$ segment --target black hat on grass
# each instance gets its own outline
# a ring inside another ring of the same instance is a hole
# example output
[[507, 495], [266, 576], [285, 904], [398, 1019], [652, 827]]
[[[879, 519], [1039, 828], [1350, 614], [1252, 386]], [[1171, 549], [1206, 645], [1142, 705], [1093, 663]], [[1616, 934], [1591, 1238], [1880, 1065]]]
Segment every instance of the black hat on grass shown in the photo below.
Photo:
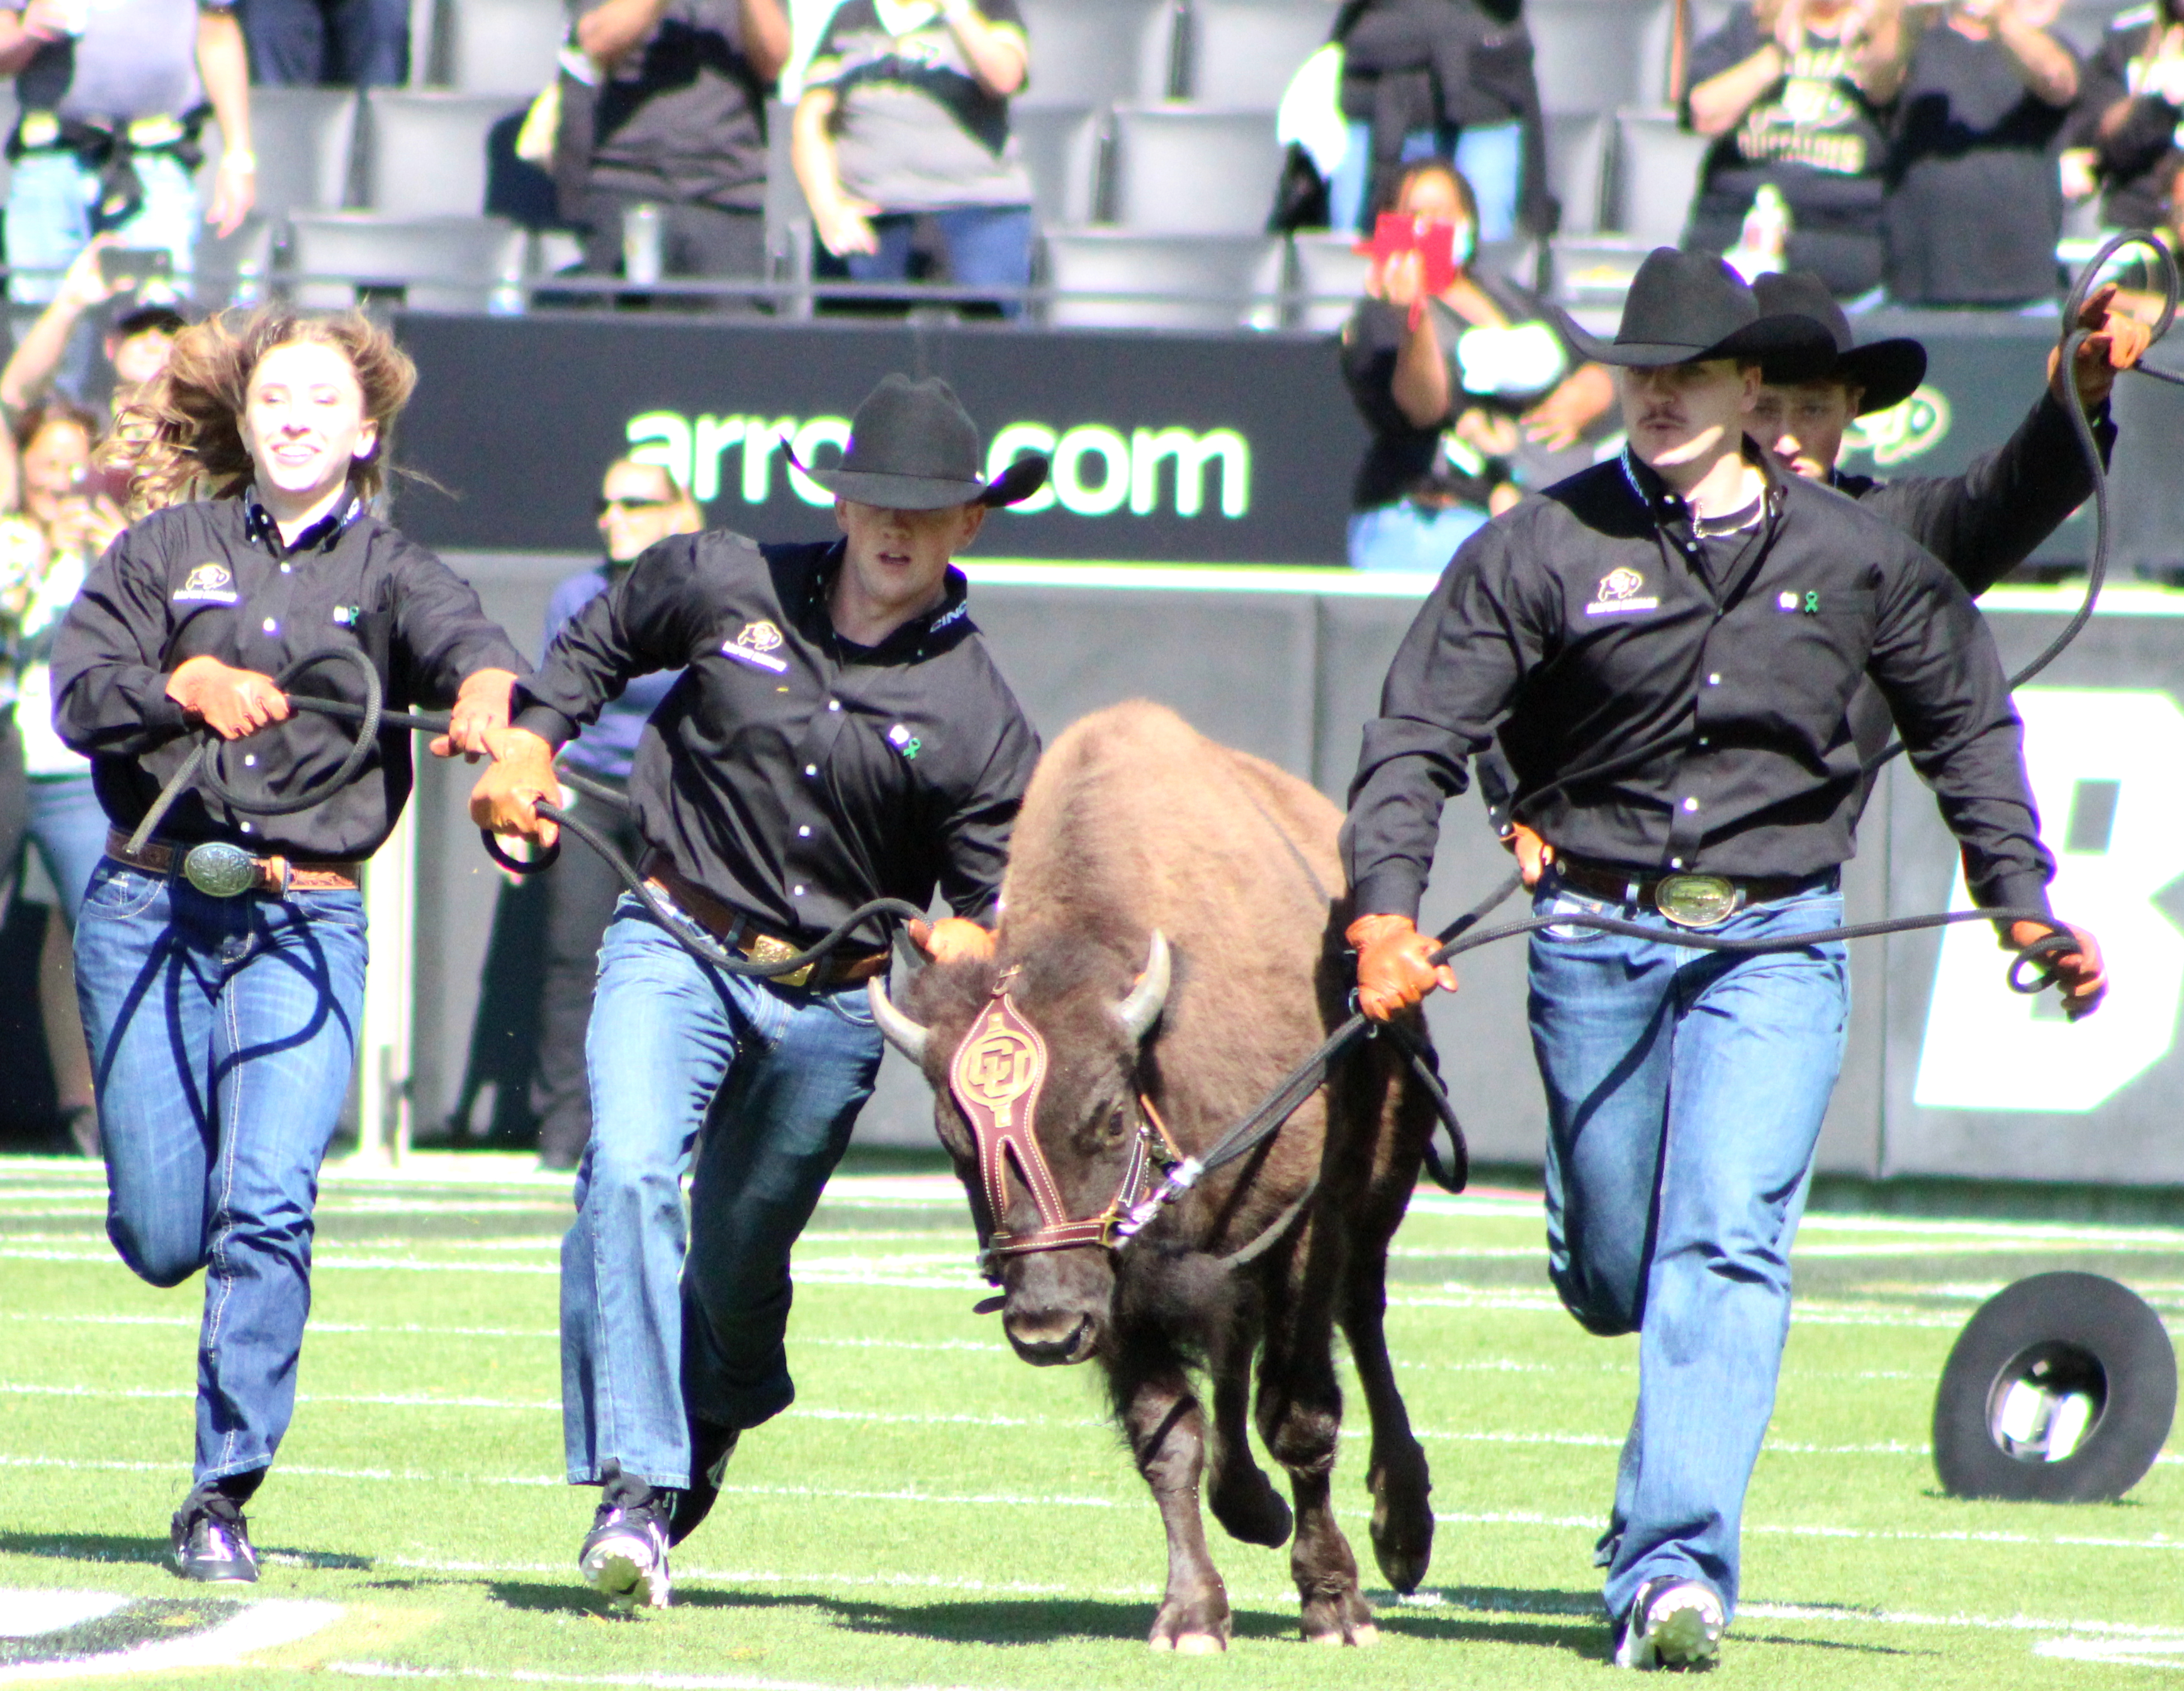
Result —
[[1911, 396], [1923, 381], [1928, 362], [1925, 348], [1918, 341], [1903, 337], [1857, 344], [1849, 321], [1825, 282], [1814, 273], [1800, 271], [1760, 276], [1752, 286], [1763, 311], [1801, 314], [1823, 324], [1832, 338], [1836, 355], [1829, 368], [1778, 375], [1774, 359], [1763, 364], [1763, 376], [1767, 381], [1788, 383], [1819, 379], [1840, 380], [1861, 392], [1857, 415], [1887, 409]]
[[866, 397], [852, 418], [850, 439], [840, 464], [832, 469], [798, 468], [819, 485], [844, 499], [888, 509], [927, 511], [974, 503], [994, 507], [1013, 503], [1036, 493], [1047, 480], [1050, 460], [1037, 454], [1018, 459], [990, 482], [983, 476], [978, 430], [948, 384], [935, 376], [915, 381], [899, 373], [891, 373]]
[[1713, 359], [1752, 359], [1823, 374], [1835, 353], [1826, 328], [1801, 313], [1764, 314], [1752, 289], [1719, 258], [1662, 247], [1647, 255], [1631, 283], [1617, 335], [1612, 342], [1593, 337], [1573, 323], [1566, 325], [1571, 337], [1585, 358], [1624, 367], [1657, 368]]

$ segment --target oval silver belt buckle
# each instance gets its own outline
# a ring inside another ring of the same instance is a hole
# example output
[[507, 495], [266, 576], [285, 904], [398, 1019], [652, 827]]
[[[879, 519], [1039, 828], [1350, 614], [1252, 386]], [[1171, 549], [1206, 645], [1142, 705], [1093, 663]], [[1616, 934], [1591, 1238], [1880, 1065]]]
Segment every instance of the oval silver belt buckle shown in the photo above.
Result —
[[1733, 882], [1724, 876], [1697, 874], [1679, 874], [1663, 877], [1657, 883], [1653, 902], [1660, 914], [1675, 925], [1700, 930], [1717, 926], [1734, 914], [1742, 900]]
[[183, 875], [195, 888], [210, 897], [227, 899], [250, 891], [258, 880], [257, 859], [245, 849], [226, 842], [203, 843], [191, 848], [183, 859]]

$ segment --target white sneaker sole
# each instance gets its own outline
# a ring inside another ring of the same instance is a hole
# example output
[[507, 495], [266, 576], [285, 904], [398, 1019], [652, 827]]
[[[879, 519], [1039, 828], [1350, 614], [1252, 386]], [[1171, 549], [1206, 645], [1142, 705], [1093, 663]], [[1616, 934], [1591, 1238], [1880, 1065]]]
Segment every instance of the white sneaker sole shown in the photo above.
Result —
[[1614, 1657], [1618, 1666], [1641, 1671], [1704, 1671], [1718, 1664], [1724, 1623], [1696, 1605], [1672, 1610], [1641, 1636], [1634, 1631], [1625, 1634]]
[[649, 1547], [637, 1539], [610, 1539], [593, 1547], [583, 1558], [580, 1566], [588, 1583], [619, 1606], [629, 1610], [641, 1605], [661, 1610], [670, 1606], [671, 1593], [669, 1573], [664, 1563], [655, 1564]]

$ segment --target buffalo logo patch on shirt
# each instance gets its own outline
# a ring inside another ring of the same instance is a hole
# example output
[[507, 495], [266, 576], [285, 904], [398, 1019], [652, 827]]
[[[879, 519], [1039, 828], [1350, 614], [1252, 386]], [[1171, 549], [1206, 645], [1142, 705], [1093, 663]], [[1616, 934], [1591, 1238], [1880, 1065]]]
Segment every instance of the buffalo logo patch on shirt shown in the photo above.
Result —
[[722, 649], [725, 655], [777, 674], [787, 672], [787, 661], [772, 654], [784, 642], [783, 634], [771, 620], [761, 619], [749, 622], [733, 639], [724, 643]]
[[174, 602], [191, 601], [234, 604], [237, 598], [231, 573], [226, 565], [216, 562], [206, 562], [192, 568], [180, 587], [171, 595]]
[[1659, 606], [1657, 596], [1641, 596], [1646, 581], [1641, 572], [1630, 567], [1619, 567], [1601, 578], [1596, 586], [1595, 600], [1585, 607], [1585, 615], [1597, 615], [1652, 610]]

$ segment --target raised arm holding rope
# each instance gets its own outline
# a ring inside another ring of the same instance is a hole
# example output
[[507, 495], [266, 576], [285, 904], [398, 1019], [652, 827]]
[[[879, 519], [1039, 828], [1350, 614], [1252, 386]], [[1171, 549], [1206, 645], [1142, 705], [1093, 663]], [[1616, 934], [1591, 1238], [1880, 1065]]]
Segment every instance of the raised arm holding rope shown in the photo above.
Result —
[[[963, 578], [949, 560], [978, 533], [988, 509], [1029, 496], [1045, 479], [1043, 459], [984, 481], [975, 426], [945, 385], [893, 375], [860, 407], [841, 468], [808, 473], [835, 492], [843, 542], [760, 547], [723, 531], [661, 541], [575, 615], [554, 641], [471, 804], [480, 826], [552, 843], [553, 752], [638, 674], [685, 668], [638, 739], [628, 790], [649, 854], [604, 937], [588, 1044], [593, 1120], [562, 1261], [564, 1411], [569, 1479], [604, 1492], [578, 1560], [587, 1578], [621, 1602], [666, 1605], [669, 1551], [710, 1509], [738, 1436], [785, 1409], [794, 1396], [783, 1340], [791, 1295], [788, 1256], [872, 1087], [883, 1046], [863, 986], [889, 959], [882, 913], [916, 915], [939, 887], [956, 915], [911, 934], [937, 958], [985, 954], [1010, 829], [1037, 756], [1037, 740], [968, 619]], [[687, 1254], [679, 1190], [702, 1126]], [[844, 926], [850, 943], [795, 965]]]
[[[382, 481], [387, 433], [414, 384], [414, 370], [386, 334], [359, 317], [319, 320], [270, 310], [198, 325], [178, 337], [168, 370], [137, 402], [148, 440], [138, 473], [157, 489], [208, 483], [214, 498], [156, 510], [123, 534], [92, 572], [62, 626], [53, 659], [57, 726], [69, 744], [92, 758], [97, 793], [114, 827], [75, 933], [78, 988], [96, 1070], [114, 1245], [134, 1272], [163, 1287], [207, 1271], [196, 1419], [195, 1485], [172, 1523], [176, 1569], [187, 1579], [254, 1580], [257, 1563], [242, 1512], [270, 1466], [290, 1419], [306, 1312], [317, 1174], [354, 1072], [367, 941], [357, 875], [396, 823], [412, 781], [408, 735], [367, 738], [318, 714], [297, 716], [274, 673], [330, 648], [349, 663], [311, 671], [300, 685], [352, 698], [363, 670], [397, 696], [455, 701], [454, 720], [435, 750], [478, 754], [506, 723], [510, 687], [523, 662], [464, 583], [366, 509]], [[252, 779], [263, 803], [234, 802], [174, 778], [201, 764], [209, 741], [237, 742], [228, 774]]]
[[[1848, 856], [1863, 767], [1846, 716], [1863, 677], [1877, 681], [1962, 846], [1975, 901], [2012, 914], [2020, 945], [2062, 926], [2042, 915], [2052, 862], [2038, 840], [2017, 724], [1992, 642], [1958, 582], [1899, 531], [1829, 490], [1781, 471], [1746, 435], [1763, 359], [1824, 369], [1833, 342], [1810, 317], [1762, 314], [1754, 296], [1715, 261], [1659, 250], [1640, 270], [1615, 342], [1585, 350], [1620, 367], [1630, 449], [1496, 522], [1466, 545], [1421, 613], [1390, 670], [1379, 719], [1368, 726], [1346, 838], [1357, 910], [1359, 999], [1370, 1016], [1398, 1015], [1436, 984], [1434, 945], [1413, 927], [1442, 806], [1502, 719], [1523, 805], [1561, 855], [1537, 887], [1534, 934], [1529, 1020], [1550, 1108], [1546, 1175], [1551, 1273], [1567, 1305], [1593, 1332], [1640, 1333], [1640, 1397], [1601, 1554], [1621, 1661], [1642, 1667], [1710, 1662], [1736, 1597], [1741, 1503], [1769, 1414], [1788, 1310], [1787, 1257], [1844, 1041], [1849, 979], [1842, 945], [1816, 937], [1840, 922], [1839, 865]], [[2093, 1009], [2105, 984], [2092, 937], [2078, 930], [2053, 965], [2074, 1015]], [[1693, 952], [1668, 939], [1782, 942], [1814, 933], [1795, 950]]]

